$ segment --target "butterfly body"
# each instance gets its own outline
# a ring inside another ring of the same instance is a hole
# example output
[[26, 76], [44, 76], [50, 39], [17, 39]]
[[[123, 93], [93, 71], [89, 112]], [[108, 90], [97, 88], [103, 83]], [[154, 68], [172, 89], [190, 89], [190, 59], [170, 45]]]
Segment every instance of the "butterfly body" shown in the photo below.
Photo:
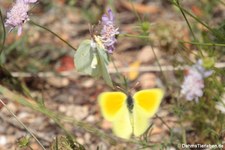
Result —
[[126, 103], [127, 101], [127, 106], [130, 113], [132, 113], [134, 104], [133, 99], [129, 94], [127, 97]]
[[156, 112], [157, 111], [163, 96], [163, 91], [160, 89], [151, 89], [147, 90], [143, 90], [138, 92], [133, 95], [135, 96], [132, 97], [121, 92], [106, 92], [102, 93], [99, 97], [99, 102], [101, 110], [102, 113], [104, 118], [109, 121], [112, 122], [113, 126], [113, 132], [119, 137], [127, 139], [133, 134], [136, 136], [139, 136], [144, 133], [149, 126], [149, 118], [151, 118]]

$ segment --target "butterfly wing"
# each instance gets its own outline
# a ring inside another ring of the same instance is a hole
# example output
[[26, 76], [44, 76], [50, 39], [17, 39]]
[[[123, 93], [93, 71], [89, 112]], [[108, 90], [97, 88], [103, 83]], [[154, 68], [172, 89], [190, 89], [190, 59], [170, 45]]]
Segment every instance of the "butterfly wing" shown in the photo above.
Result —
[[121, 138], [128, 139], [129, 139], [133, 131], [132, 124], [131, 126], [130, 114], [126, 105], [127, 104], [125, 104], [122, 109], [118, 112], [118, 115], [113, 122], [113, 131], [115, 134], [116, 135]]
[[131, 136], [132, 132], [132, 126], [131, 126], [129, 110], [128, 110], [126, 102], [127, 97], [124, 93], [120, 92], [104, 92], [106, 93], [102, 93], [99, 97], [99, 102], [102, 114], [105, 119], [112, 122], [113, 126], [113, 132], [119, 137], [127, 139]]
[[133, 132], [135, 136], [139, 136], [144, 133], [149, 126], [149, 118], [153, 116], [156, 112], [157, 111], [162, 99], [163, 95], [163, 91], [160, 89], [151, 89], [147, 90], [143, 90], [136, 93], [135, 94], [133, 97], [134, 101], [133, 116]]

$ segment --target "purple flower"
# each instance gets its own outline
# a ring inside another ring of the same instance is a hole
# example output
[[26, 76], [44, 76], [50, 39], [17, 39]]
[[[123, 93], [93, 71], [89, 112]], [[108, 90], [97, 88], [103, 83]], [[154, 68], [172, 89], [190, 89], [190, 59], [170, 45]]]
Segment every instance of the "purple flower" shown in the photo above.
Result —
[[202, 65], [202, 60], [199, 60], [196, 64], [191, 67], [186, 70], [188, 70], [188, 74], [185, 76], [184, 81], [181, 87], [181, 94], [183, 94], [188, 101], [195, 99], [196, 102], [198, 102], [199, 97], [202, 97], [203, 95], [204, 82], [204, 78], [208, 77], [209, 76], [214, 72], [212, 71], [206, 71], [204, 67]]
[[18, 27], [18, 33], [17, 31], [18, 36], [20, 36], [22, 32], [22, 26], [25, 22], [29, 20], [28, 12], [29, 10], [29, 4], [34, 3], [38, 0], [16, 0], [16, 2], [13, 6], [9, 12], [7, 12], [7, 18], [5, 24], [5, 26], [10, 28], [10, 31], [16, 27]]
[[114, 17], [111, 9], [108, 9], [108, 13], [103, 15], [102, 18], [102, 23], [105, 24], [114, 24]]
[[115, 37], [118, 33], [119, 35], [118, 28], [115, 28], [114, 23], [114, 17], [111, 9], [108, 9], [108, 13], [103, 15], [102, 18], [102, 27], [103, 25], [101, 32], [101, 39], [105, 47], [108, 51], [110, 53], [112, 53], [115, 48], [115, 46], [114, 46], [117, 41]]

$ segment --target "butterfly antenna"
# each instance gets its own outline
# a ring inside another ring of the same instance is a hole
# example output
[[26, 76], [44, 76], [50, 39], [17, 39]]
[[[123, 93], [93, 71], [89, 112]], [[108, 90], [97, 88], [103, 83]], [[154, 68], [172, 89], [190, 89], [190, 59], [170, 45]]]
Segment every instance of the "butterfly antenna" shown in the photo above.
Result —
[[126, 90], [119, 86], [116, 86], [116, 88], [125, 93], [127, 93]]
[[135, 83], [134, 87], [131, 88], [129, 92], [130, 93], [136, 89], [139, 84], [140, 86], [140, 82], [136, 82], [136, 85]]

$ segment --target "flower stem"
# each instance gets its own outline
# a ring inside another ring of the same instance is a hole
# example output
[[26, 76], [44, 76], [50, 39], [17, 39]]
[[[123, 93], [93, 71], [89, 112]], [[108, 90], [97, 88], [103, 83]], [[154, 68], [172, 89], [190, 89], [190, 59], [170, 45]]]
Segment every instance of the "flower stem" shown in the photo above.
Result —
[[0, 50], [0, 56], [4, 48], [6, 37], [6, 32], [5, 28], [2, 14], [1, 9], [0, 11], [0, 15], [1, 21], [3, 28], [3, 39], [2, 44]]
[[224, 40], [225, 40], [225, 38], [222, 34], [222, 33], [219, 32], [214, 30], [208, 25], [202, 21], [197, 17], [191, 13], [187, 10], [181, 7], [176, 3], [172, 2], [172, 4], [173, 4], [178, 7], [180, 8], [178, 9], [180, 9], [185, 13], [201, 24], [205, 27], [212, 33], [215, 35], [213, 36], [216, 36]]
[[131, 37], [138, 38], [149, 39], [149, 36], [140, 35], [126, 34], [119, 34], [119, 37]]
[[32, 21], [30, 21], [30, 23], [45, 30], [49, 32], [55, 36], [59, 39], [66, 44], [75, 51], [78, 50], [74, 47], [68, 42], [62, 38], [57, 34], [51, 30], [47, 28]]
[[161, 117], [156, 114], [155, 116], [159, 119], [160, 119], [161, 122], [167, 127], [169, 131], [173, 131], [172, 130], [169, 126]]
[[216, 46], [225, 47], [225, 44], [219, 43], [203, 43], [195, 42], [183, 41], [179, 41], [182, 43], [186, 43], [196, 45], [209, 46]]
[[[193, 30], [192, 29], [192, 28], [184, 12], [184, 11], [180, 5], [179, 0], [176, 0], [176, 5], [179, 9], [183, 16], [186, 22], [191, 33], [193, 37], [195, 42], [198, 42]], [[198, 47], [198, 44], [197, 46], [199, 50], [200, 55], [203, 57], [204, 57], [203, 54], [203, 52], [202, 52], [200, 47]]]

